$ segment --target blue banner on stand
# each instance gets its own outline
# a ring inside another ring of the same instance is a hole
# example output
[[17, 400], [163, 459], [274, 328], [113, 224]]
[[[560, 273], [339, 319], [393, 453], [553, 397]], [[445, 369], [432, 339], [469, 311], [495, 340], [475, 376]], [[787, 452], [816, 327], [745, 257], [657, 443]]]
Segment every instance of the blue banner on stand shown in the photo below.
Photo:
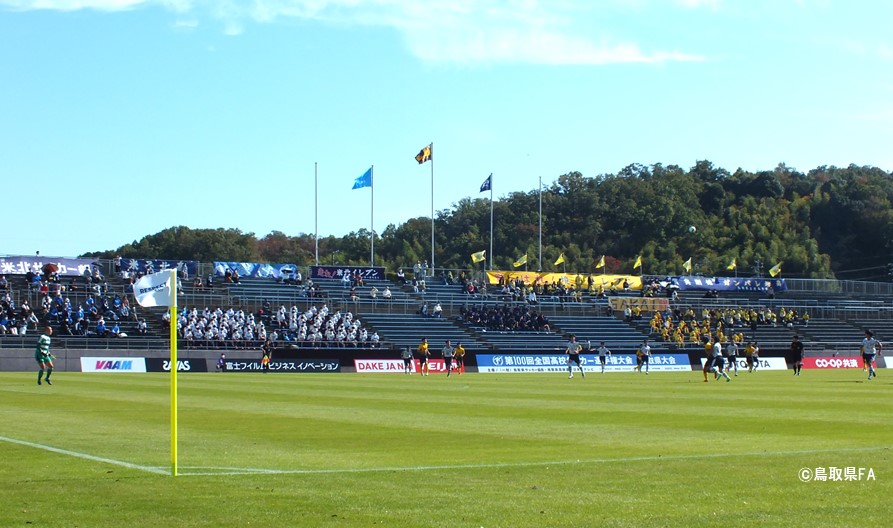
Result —
[[236, 262], [228, 262], [217, 261], [213, 262], [215, 275], [224, 277], [227, 271], [238, 272], [239, 277], [277, 278], [290, 277], [299, 268], [294, 264], [279, 264]]
[[681, 291], [709, 291], [714, 290], [724, 292], [767, 292], [770, 287], [776, 292], [783, 292], [787, 290], [785, 279], [758, 278], [713, 277], [695, 276], [679, 276], [670, 279], [669, 286], [677, 288]]
[[175, 260], [159, 259], [136, 259], [122, 258], [122, 271], [132, 275], [139, 273], [146, 274], [155, 273], [170, 269], [177, 269], [179, 273], [185, 270], [189, 277], [196, 276], [198, 270], [198, 261]]

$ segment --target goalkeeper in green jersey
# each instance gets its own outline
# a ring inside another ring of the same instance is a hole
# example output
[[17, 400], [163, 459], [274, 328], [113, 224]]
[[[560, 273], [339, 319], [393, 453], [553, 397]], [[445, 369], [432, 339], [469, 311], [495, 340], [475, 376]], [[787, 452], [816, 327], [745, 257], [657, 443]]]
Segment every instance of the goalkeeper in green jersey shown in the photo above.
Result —
[[[35, 351], [35, 359], [39, 366], [39, 370], [37, 384], [41, 385], [43, 380], [49, 385], [53, 385], [50, 378], [54, 367], [52, 360], [55, 358], [50, 351], [52, 328], [46, 325], [45, 332], [39, 337]], [[46, 375], [44, 379], [44, 372]]]

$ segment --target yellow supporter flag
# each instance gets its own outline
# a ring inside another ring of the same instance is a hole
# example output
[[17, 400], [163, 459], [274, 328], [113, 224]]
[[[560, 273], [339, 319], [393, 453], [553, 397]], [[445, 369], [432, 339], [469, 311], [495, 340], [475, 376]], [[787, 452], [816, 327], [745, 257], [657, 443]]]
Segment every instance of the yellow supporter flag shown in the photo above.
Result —
[[690, 272], [692, 268], [692, 258], [689, 258], [688, 260], [683, 263], [682, 267], [683, 267], [685, 271]]
[[602, 255], [595, 267], [596, 269], [605, 267], [605, 259], [604, 255]]
[[483, 250], [472, 254], [471, 257], [473, 263], [477, 263], [486, 260], [486, 250]]
[[516, 268], [520, 267], [528, 263], [528, 258], [526, 254], [520, 258], [513, 263], [513, 266]]
[[433, 144], [429, 144], [421, 149], [417, 155], [416, 154], [415, 159], [420, 165], [428, 161], [433, 159]]
[[735, 270], [737, 267], [737, 262], [736, 258], [733, 258], [730, 263], [727, 267], [726, 269], [730, 271]]
[[555, 266], [559, 265], [565, 262], [565, 257], [563, 253], [560, 253], [559, 257], [558, 258], [554, 263]]
[[633, 269], [640, 269], [642, 266], [642, 259], [641, 255], [637, 257], [633, 266]]
[[770, 267], [769, 273], [771, 277], [775, 277], [779, 275], [781, 271], [782, 262], [780, 262], [771, 268]]

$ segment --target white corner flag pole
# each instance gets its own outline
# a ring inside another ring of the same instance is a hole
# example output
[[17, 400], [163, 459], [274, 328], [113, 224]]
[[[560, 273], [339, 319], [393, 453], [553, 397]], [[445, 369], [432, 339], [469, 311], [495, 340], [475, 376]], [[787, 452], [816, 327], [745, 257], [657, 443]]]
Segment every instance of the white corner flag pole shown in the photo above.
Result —
[[177, 281], [176, 272], [171, 272], [171, 290], [172, 300], [170, 308], [170, 330], [171, 380], [170, 384], [171, 394], [171, 403], [170, 407], [171, 415], [171, 458], [172, 476], [176, 477], [178, 474], [178, 453], [177, 448], [178, 428], [177, 375], [178, 368], [177, 347]]

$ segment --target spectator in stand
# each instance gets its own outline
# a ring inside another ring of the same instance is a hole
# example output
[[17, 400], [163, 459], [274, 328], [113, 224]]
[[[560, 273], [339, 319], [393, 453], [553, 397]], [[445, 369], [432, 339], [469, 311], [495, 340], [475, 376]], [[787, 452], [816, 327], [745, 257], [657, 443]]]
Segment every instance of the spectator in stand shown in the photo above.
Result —
[[438, 318], [442, 317], [442, 314], [443, 310], [441, 305], [438, 301], [434, 306], [433, 311], [433, 317]]
[[374, 300], [376, 299], [378, 294], [379, 290], [373, 285], [371, 289], [370, 290], [370, 298]]
[[148, 335], [148, 327], [147, 323], [145, 319], [141, 319], [138, 324], [137, 329], [137, 334], [143, 336]]
[[396, 276], [401, 285], [405, 285], [407, 281], [406, 280], [405, 273], [402, 268], [399, 268], [397, 273]]
[[106, 327], [105, 320], [101, 316], [97, 323], [96, 328], [96, 335], [100, 337], [108, 337], [108, 328]]
[[384, 286], [386, 287], [382, 293], [382, 297], [386, 300], [390, 300], [392, 297], [392, 293], [388, 286]]
[[7, 279], [5, 275], [1, 276], [0, 277], [0, 291], [8, 291], [9, 289], [9, 284]]
[[199, 275], [196, 275], [196, 276], [193, 282], [193, 287], [197, 289], [203, 289], [204, 287], [203, 281]]
[[116, 255], [113, 260], [114, 270], [116, 274], [116, 275], [120, 276], [122, 272], [122, 259], [120, 255]]

